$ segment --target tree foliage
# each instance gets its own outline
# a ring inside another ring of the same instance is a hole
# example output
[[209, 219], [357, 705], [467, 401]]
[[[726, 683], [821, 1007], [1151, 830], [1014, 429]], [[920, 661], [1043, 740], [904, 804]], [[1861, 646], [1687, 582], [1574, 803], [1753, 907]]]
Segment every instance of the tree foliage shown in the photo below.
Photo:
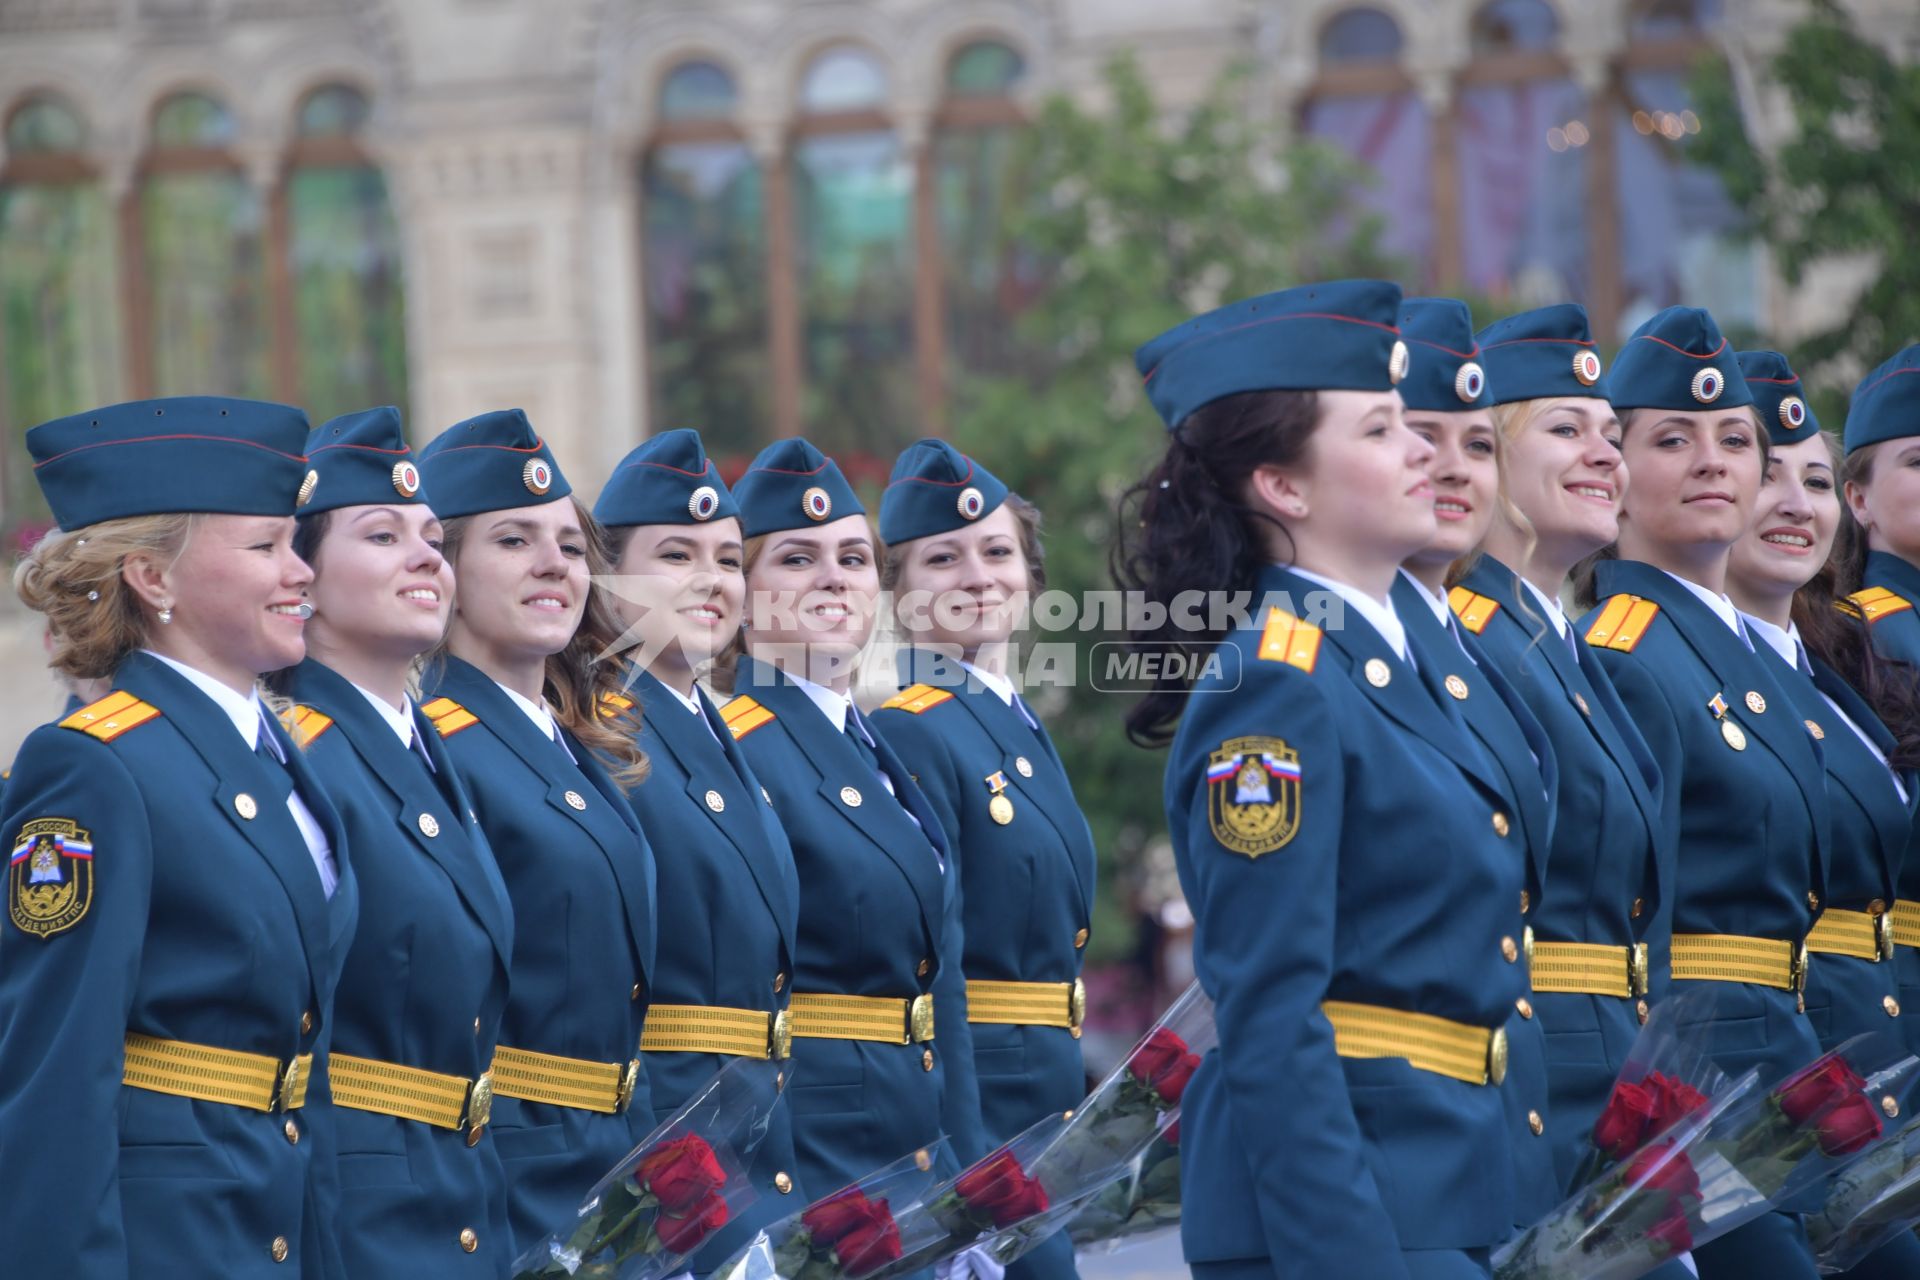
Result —
[[[953, 439], [1046, 513], [1048, 587], [1075, 594], [1112, 589], [1106, 566], [1120, 496], [1164, 446], [1165, 429], [1143, 396], [1131, 355], [1139, 343], [1220, 302], [1320, 279], [1394, 271], [1377, 247], [1378, 222], [1355, 207], [1353, 193], [1366, 176], [1345, 157], [1319, 144], [1287, 142], [1269, 112], [1248, 110], [1252, 79], [1244, 69], [1225, 74], [1202, 102], [1174, 120], [1158, 105], [1136, 62], [1123, 55], [1104, 68], [1105, 102], [1096, 110], [1059, 96], [1047, 101], [1021, 140], [1003, 223], [1009, 245], [1048, 264], [1049, 283], [1019, 322], [1021, 375], [975, 379], [958, 388]], [[1130, 938], [1127, 876], [1162, 824], [1161, 758], [1128, 745], [1120, 724], [1129, 698], [1090, 687], [1094, 645], [1119, 638], [1103, 631], [1036, 632], [1032, 642], [1075, 641], [1080, 652], [1073, 688], [1031, 690], [1050, 722], [1101, 851], [1102, 901], [1095, 930], [1097, 953], [1112, 957]]]

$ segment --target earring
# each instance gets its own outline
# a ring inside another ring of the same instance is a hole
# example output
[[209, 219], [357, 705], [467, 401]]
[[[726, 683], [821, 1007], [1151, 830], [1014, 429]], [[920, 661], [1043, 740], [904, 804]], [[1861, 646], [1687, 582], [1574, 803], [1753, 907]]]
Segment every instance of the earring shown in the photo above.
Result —
[[158, 612], [158, 620], [164, 625], [170, 624], [173, 617], [173, 610], [171, 605], [167, 605], [160, 608]]

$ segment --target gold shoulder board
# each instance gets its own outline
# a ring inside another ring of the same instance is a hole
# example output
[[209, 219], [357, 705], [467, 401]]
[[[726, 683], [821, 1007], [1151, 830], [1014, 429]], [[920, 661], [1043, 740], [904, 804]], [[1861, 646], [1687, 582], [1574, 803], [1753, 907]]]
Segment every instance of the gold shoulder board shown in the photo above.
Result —
[[445, 739], [479, 722], [477, 717], [461, 705], [449, 698], [439, 697], [425, 704], [422, 708], [423, 713], [428, 717], [441, 737]]
[[740, 740], [756, 729], [775, 719], [774, 714], [755, 700], [745, 695], [738, 695], [729, 701], [721, 710], [722, 719], [735, 739]]
[[1853, 593], [1845, 598], [1870, 625], [1884, 617], [1913, 609], [1913, 603], [1886, 588], [1872, 587]]
[[615, 719], [635, 707], [635, 700], [628, 696], [613, 692], [606, 692], [601, 695], [599, 713], [602, 718]]
[[281, 721], [298, 746], [304, 750], [334, 725], [333, 719], [313, 707], [302, 704], [291, 708], [281, 714]]
[[1448, 602], [1461, 626], [1473, 634], [1480, 634], [1500, 607], [1499, 602], [1489, 597], [1478, 594], [1465, 587], [1456, 586], [1449, 593]]
[[1586, 641], [1590, 646], [1624, 652], [1632, 652], [1660, 610], [1657, 602], [1627, 594], [1622, 594], [1610, 598], [1586, 634]]
[[61, 720], [60, 727], [85, 733], [104, 742], [110, 742], [129, 730], [161, 716], [159, 709], [123, 691], [116, 691]]
[[900, 709], [916, 715], [953, 698], [953, 694], [947, 690], [924, 684], [913, 684], [882, 704], [881, 709]]
[[1285, 663], [1307, 672], [1314, 671], [1322, 637], [1321, 629], [1298, 618], [1285, 610], [1275, 607], [1270, 610], [1262, 635], [1258, 656], [1261, 660]]

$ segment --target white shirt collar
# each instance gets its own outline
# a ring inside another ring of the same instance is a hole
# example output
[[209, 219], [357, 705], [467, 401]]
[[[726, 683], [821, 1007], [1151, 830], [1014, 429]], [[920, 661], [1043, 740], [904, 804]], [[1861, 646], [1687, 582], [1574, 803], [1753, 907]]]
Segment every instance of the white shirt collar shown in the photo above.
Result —
[[537, 704], [527, 699], [512, 689], [496, 681], [499, 687], [506, 695], [530, 720], [544, 737], [559, 741], [555, 719], [543, 701]]
[[844, 733], [851, 701], [848, 695], [838, 693], [805, 677], [789, 672], [783, 673], [802, 690], [833, 726], [836, 733]]
[[1563, 640], [1568, 636], [1571, 624], [1559, 600], [1549, 595], [1523, 576], [1516, 575], [1521, 583], [1532, 595], [1545, 616]]
[[988, 671], [971, 663], [962, 661], [961, 665], [988, 690], [1009, 707], [1013, 705], [1015, 690], [1011, 681], [1001, 674]]
[[1450, 608], [1445, 597], [1434, 594], [1414, 575], [1403, 567], [1400, 573], [1420, 595], [1442, 626], [1448, 626], [1450, 617]]
[[1405, 629], [1389, 601], [1376, 599], [1352, 586], [1294, 566], [1285, 566], [1292, 572], [1332, 591], [1353, 608], [1378, 631], [1391, 650], [1404, 661], [1409, 660]]
[[403, 745], [411, 747], [414, 740], [414, 725], [411, 715], [411, 704], [404, 694], [401, 707], [397, 709], [380, 696], [353, 682], [349, 682], [373, 707], [380, 716], [396, 734]]
[[211, 699], [228, 718], [251, 750], [257, 748], [264, 709], [256, 692], [242, 694], [210, 676], [153, 650], [141, 650], [178, 673]]
[[1667, 571], [1661, 570], [1684, 587], [1710, 609], [1736, 634], [1741, 634], [1740, 614], [1727, 596], [1714, 593], [1696, 583]]
[[1750, 614], [1741, 613], [1742, 618], [1753, 635], [1773, 649], [1789, 666], [1799, 667], [1800, 640], [1796, 625], [1790, 622], [1788, 628], [1783, 629], [1774, 624]]

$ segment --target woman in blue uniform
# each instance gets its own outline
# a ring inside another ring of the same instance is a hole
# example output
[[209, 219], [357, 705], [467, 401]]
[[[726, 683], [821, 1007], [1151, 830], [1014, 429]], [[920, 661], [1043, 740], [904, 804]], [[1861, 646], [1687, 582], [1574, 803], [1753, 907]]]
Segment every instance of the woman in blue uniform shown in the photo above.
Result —
[[1479, 334], [1479, 352], [1494, 399], [1492, 418], [1501, 436], [1505, 506], [1497, 507], [1478, 554], [1449, 596], [1459, 625], [1525, 701], [1549, 738], [1556, 766], [1554, 838], [1546, 850], [1542, 889], [1528, 914], [1534, 933], [1531, 1009], [1546, 1035], [1556, 1171], [1564, 1185], [1589, 1148], [1592, 1128], [1647, 1016], [1653, 953], [1666, 954], [1654, 923], [1660, 914], [1662, 865], [1670, 878], [1672, 843], [1661, 835], [1658, 770], [1595, 655], [1582, 644], [1560, 605], [1559, 591], [1572, 566], [1618, 536], [1617, 504], [1628, 483], [1602, 369], [1581, 307], [1563, 304], [1501, 320]]
[[[1584, 639], [1605, 665], [1632, 719], [1647, 738], [1664, 779], [1663, 809], [1679, 841], [1670, 967], [1673, 982], [1716, 982], [1718, 1001], [1707, 1028], [1709, 1053], [1732, 1075], [1753, 1067], [1775, 1080], [1815, 1059], [1822, 1050], [1801, 1003], [1806, 967], [1805, 939], [1828, 893], [1829, 809], [1819, 751], [1786, 686], [1762, 657], [1725, 592], [1728, 556], [1750, 527], [1769, 447], [1732, 350], [1706, 311], [1671, 307], [1642, 324], [1620, 355], [1610, 376], [1611, 401], [1622, 419], [1623, 455], [1632, 477], [1622, 509], [1617, 558], [1596, 565], [1597, 607], [1580, 623]], [[1702, 1277], [1815, 1275], [1804, 1232], [1793, 1214], [1777, 1211], [1695, 1252]]]
[[109, 695], [32, 734], [20, 754], [0, 820], [11, 853], [0, 948], [0, 1166], [6, 1169], [7, 1270], [14, 1274], [122, 1280], [129, 1275], [339, 1276], [334, 1224], [318, 1217], [332, 1201], [331, 1123], [313, 1061], [331, 1027], [334, 987], [357, 910], [345, 833], [318, 779], [254, 692], [257, 675], [301, 661], [308, 568], [292, 550], [296, 496], [302, 492], [308, 424], [296, 408], [200, 396], [119, 404], [39, 426], [26, 434], [40, 486], [61, 529], [38, 544], [15, 575], [23, 601], [49, 618], [55, 668], [78, 679], [113, 678]]
[[336, 419], [315, 430], [306, 447], [316, 482], [300, 516], [294, 548], [314, 569], [306, 662], [274, 677], [274, 689], [294, 701], [288, 724], [343, 818], [362, 891], [359, 923], [338, 988], [328, 1064], [341, 1173], [340, 1241], [350, 1275], [370, 1279], [424, 1274], [496, 1278], [512, 1260], [501, 1165], [486, 1132], [490, 1106], [489, 1067], [506, 998], [512, 945], [512, 908], [446, 748], [407, 693], [413, 663], [439, 642], [454, 596], [454, 577], [442, 554], [440, 521], [430, 507], [396, 409], [387, 406]]
[[[1519, 907], [1524, 917], [1541, 898], [1554, 820], [1555, 756], [1543, 730], [1519, 696], [1458, 625], [1448, 607], [1447, 573], [1477, 547], [1501, 500], [1499, 442], [1490, 412], [1492, 399], [1467, 307], [1455, 299], [1416, 298], [1403, 302], [1399, 326], [1410, 353], [1409, 373], [1398, 386], [1408, 428], [1431, 445], [1436, 531], [1433, 539], [1405, 561], [1392, 590], [1396, 612], [1405, 625], [1418, 674], [1444, 714], [1464, 725], [1497, 773], [1506, 807], [1516, 824], [1513, 854], [1524, 874]], [[1509, 1076], [1502, 1087], [1516, 1168], [1515, 1227], [1522, 1230], [1558, 1207], [1564, 1187], [1556, 1174], [1549, 1134], [1553, 1129], [1545, 1042], [1529, 1000], [1522, 995], [1507, 1022]]]
[[[653, 854], [619, 786], [643, 775], [646, 761], [633, 741], [595, 714], [603, 694], [619, 691], [618, 665], [593, 661], [621, 634], [605, 603], [590, 592], [590, 574], [608, 571], [599, 532], [522, 412], [490, 412], [450, 427], [421, 451], [422, 477], [445, 527], [445, 553], [461, 586], [443, 650], [426, 667], [424, 712], [446, 744], [502, 876], [515, 913], [510, 988], [492, 1068], [492, 1135], [507, 1178], [509, 1221], [516, 1253], [568, 1223], [585, 1195], [654, 1125], [638, 1052], [656, 943]], [[618, 783], [595, 755], [615, 761]]]
[[[594, 509], [615, 550], [622, 616], [637, 643], [627, 693], [609, 696], [608, 709], [619, 728], [635, 737], [651, 766], [647, 781], [628, 794], [651, 847], [671, 853], [657, 861], [658, 898], [672, 907], [660, 920], [653, 993], [641, 1046], [655, 1111], [664, 1116], [681, 1106], [733, 1056], [787, 1058], [790, 1038], [787, 1003], [793, 971], [799, 890], [790, 847], [764, 791], [696, 676], [738, 634], [744, 596], [743, 547], [738, 508], [693, 430], [679, 429], [656, 435], [628, 454], [607, 482]], [[730, 1256], [753, 1232], [810, 1201], [797, 1178], [791, 1119], [785, 1107], [776, 1109], [747, 1170], [759, 1198], [702, 1248], [693, 1265], [702, 1273]]]
[[[1014, 626], [1032, 592], [1044, 588], [1038, 512], [988, 471], [941, 440], [922, 440], [899, 456], [881, 503], [882, 586], [893, 595], [908, 645], [900, 654], [901, 692], [876, 711], [872, 721], [914, 777], [937, 816], [960, 879], [967, 1003], [986, 1142], [998, 1145], [1052, 1113], [1072, 1109], [1084, 1096], [1087, 1082], [1079, 1043], [1086, 999], [1079, 972], [1090, 933], [1096, 866], [1092, 837], [1058, 751], [1006, 672]], [[1031, 1277], [1073, 1275], [1072, 1245], [1062, 1234], [1014, 1265], [1014, 1275]]]
[[[1913, 802], [1920, 791], [1911, 763], [1920, 755], [1920, 741], [1910, 741], [1905, 755], [1882, 717], [1920, 729], [1912, 689], [1876, 708], [1856, 693], [1828, 659], [1867, 651], [1864, 621], [1836, 610], [1829, 558], [1842, 516], [1835, 453], [1802, 395], [1799, 380], [1779, 352], [1741, 352], [1737, 358], [1772, 446], [1751, 529], [1732, 549], [1726, 585], [1761, 653], [1790, 692], [1797, 712], [1822, 746], [1832, 834], [1826, 903], [1806, 942], [1810, 953], [1805, 996], [1807, 1013], [1822, 1044], [1829, 1049], [1862, 1032], [1887, 1032], [1901, 1012], [1893, 963], [1892, 903], [1913, 830]], [[1920, 1239], [1903, 1232], [1847, 1274], [1857, 1277], [1920, 1276]]]
[[789, 979], [794, 1083], [788, 1090], [800, 1180], [817, 1198], [947, 1135], [962, 1162], [983, 1154], [958, 951], [949, 941], [952, 869], [939, 820], [894, 752], [850, 699], [855, 667], [874, 627], [878, 582], [873, 536], [859, 501], [837, 466], [802, 439], [768, 445], [734, 488], [746, 537], [747, 623], [723, 718], [771, 801], [792, 848], [800, 888], [797, 949]]
[[1183, 888], [1196, 916], [1195, 967], [1215, 1006], [1220, 1038], [1183, 1095], [1183, 1246], [1198, 1280], [1286, 1277], [1480, 1277], [1515, 1221], [1512, 1143], [1500, 1094], [1506, 1071], [1505, 1024], [1523, 994], [1520, 836], [1497, 770], [1421, 684], [1390, 591], [1401, 563], [1435, 537], [1430, 445], [1405, 427], [1394, 386], [1407, 371], [1396, 286], [1362, 281], [1314, 285], [1235, 303], [1173, 329], [1136, 353], [1149, 395], [1172, 431], [1165, 457], [1137, 488], [1122, 525], [1121, 584], [1165, 605], [1182, 591], [1253, 592], [1257, 612], [1225, 635], [1169, 627], [1139, 640], [1181, 646], [1209, 660], [1193, 687], [1161, 686], [1131, 712], [1128, 727], [1139, 741], [1164, 742], [1179, 722], [1167, 768], [1167, 815]]
[[[1886, 695], [1882, 685], [1904, 683], [1909, 690], [1920, 678], [1920, 407], [1920, 344], [1902, 350], [1862, 379], [1850, 404], [1844, 431], [1843, 495], [1852, 518], [1843, 540], [1840, 588], [1868, 625], [1873, 649], [1849, 675], [1859, 690], [1877, 705]], [[1906, 859], [1898, 901], [1891, 906], [1903, 1023], [1912, 1046], [1920, 1051], [1920, 849]]]

